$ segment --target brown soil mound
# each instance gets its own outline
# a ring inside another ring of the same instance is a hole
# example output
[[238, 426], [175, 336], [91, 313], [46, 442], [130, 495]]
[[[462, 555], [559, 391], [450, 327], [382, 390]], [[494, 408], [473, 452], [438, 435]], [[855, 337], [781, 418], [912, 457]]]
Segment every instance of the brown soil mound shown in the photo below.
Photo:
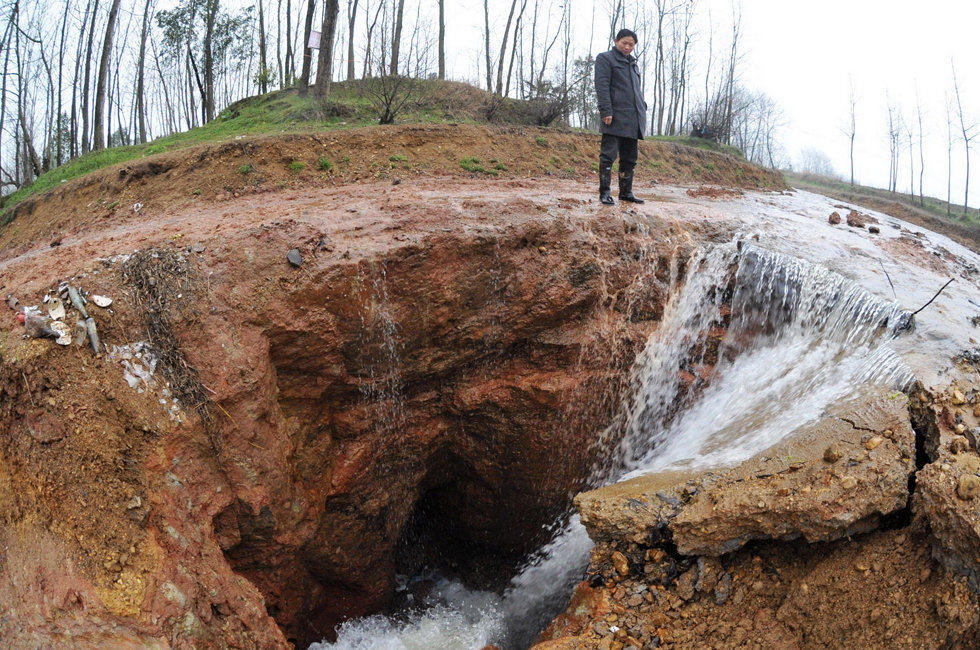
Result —
[[[363, 128], [354, 130], [261, 137], [243, 137], [235, 141], [171, 152], [106, 168], [16, 205], [4, 216], [12, 222], [0, 230], [0, 260], [24, 252], [34, 242], [56, 244], [96, 228], [102, 231], [124, 223], [138, 225], [149, 214], [176, 213], [242, 197], [286, 190], [309, 190], [375, 181], [401, 181], [448, 175], [446, 186], [461, 178], [501, 179], [554, 177], [596, 184], [595, 163], [598, 152], [597, 135], [530, 127], [491, 127], [436, 124]], [[727, 155], [667, 142], [642, 140], [635, 182], [639, 188], [656, 182], [704, 182], [738, 188], [785, 189], [782, 176]]]

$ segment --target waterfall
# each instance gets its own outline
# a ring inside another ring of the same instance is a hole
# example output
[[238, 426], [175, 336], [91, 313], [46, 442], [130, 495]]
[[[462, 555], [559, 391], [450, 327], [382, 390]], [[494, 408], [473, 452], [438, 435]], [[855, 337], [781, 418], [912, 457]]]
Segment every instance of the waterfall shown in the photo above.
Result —
[[[757, 246], [735, 242], [706, 249], [692, 256], [684, 285], [669, 299], [662, 322], [633, 366], [632, 392], [624, 400], [621, 418], [602, 435], [619, 442], [593, 477], [595, 487], [635, 475], [672, 468], [702, 468], [735, 465], [820, 417], [826, 408], [867, 383], [905, 389], [914, 379], [906, 364], [887, 346], [890, 340], [911, 326], [911, 314], [825, 269]], [[532, 641], [537, 630], [558, 612], [575, 582], [582, 577], [591, 544], [576, 514], [559, 524], [554, 538], [531, 557], [502, 596], [442, 584], [429, 608], [399, 623], [378, 616], [343, 625], [336, 644], [314, 644], [315, 648], [470, 649], [492, 642], [504, 648], [522, 648]]]

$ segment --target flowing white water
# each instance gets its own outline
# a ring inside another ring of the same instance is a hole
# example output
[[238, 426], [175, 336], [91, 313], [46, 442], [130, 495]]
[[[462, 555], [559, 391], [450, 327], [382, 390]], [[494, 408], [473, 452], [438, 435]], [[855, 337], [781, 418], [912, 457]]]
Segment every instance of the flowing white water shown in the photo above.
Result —
[[[594, 474], [597, 484], [670, 468], [727, 466], [741, 462], [816, 419], [831, 404], [868, 383], [904, 388], [914, 377], [901, 359], [888, 348], [888, 342], [908, 325], [908, 314], [837, 275], [799, 260], [751, 246], [740, 247], [734, 243], [705, 251], [692, 260], [684, 286], [668, 303], [660, 329], [650, 339], [634, 370], [634, 391], [624, 407], [621, 442], [604, 469]], [[526, 563], [503, 596], [468, 590], [455, 583], [444, 583], [426, 608], [399, 621], [378, 616], [345, 623], [335, 644], [315, 644], [311, 648], [460, 649], [480, 648], [491, 642], [507, 648], [527, 647], [539, 627], [559, 611], [573, 584], [582, 577], [591, 543], [576, 515], [571, 517], [551, 540]], [[713, 332], [723, 339], [713, 342], [705, 335]]]

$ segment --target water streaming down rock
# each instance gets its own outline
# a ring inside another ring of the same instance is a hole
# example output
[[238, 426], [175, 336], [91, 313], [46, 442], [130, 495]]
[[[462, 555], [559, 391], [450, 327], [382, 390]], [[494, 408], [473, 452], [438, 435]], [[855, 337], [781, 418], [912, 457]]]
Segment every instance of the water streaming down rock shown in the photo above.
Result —
[[707, 467], [733, 465], [768, 447], [820, 416], [825, 407], [867, 382], [904, 389], [914, 378], [903, 360], [888, 347], [888, 342], [911, 325], [911, 315], [894, 303], [879, 298], [837, 274], [795, 258], [753, 246], [732, 244], [707, 250], [693, 268], [698, 268], [669, 310], [663, 326], [651, 339], [637, 363], [635, 391], [620, 449], [606, 470], [609, 480], [674, 467]]
[[[911, 314], [820, 267], [754, 246], [731, 243], [704, 250], [692, 257], [684, 286], [670, 298], [660, 329], [649, 340], [634, 369], [632, 394], [625, 400], [621, 418], [602, 434], [608, 442], [619, 441], [590, 477], [593, 487], [629, 476], [676, 467], [696, 468], [737, 464], [819, 417], [826, 407], [866, 383], [904, 388], [914, 379], [908, 367], [886, 344], [911, 324]], [[315, 644], [315, 648], [479, 648], [491, 641], [504, 648], [527, 647], [543, 624], [555, 615], [585, 567], [591, 544], [576, 514], [555, 525], [556, 535], [525, 564], [502, 597], [454, 586], [437, 588], [431, 607], [400, 621], [375, 617], [345, 624], [335, 644]]]

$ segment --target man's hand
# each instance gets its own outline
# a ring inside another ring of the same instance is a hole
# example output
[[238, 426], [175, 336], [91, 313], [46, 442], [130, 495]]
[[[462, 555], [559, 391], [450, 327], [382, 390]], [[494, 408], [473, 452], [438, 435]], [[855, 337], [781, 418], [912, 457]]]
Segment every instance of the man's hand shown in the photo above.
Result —
[[610, 116], [606, 116], [602, 117], [602, 122], [606, 125], [610, 125], [613, 119], [613, 115], [608, 115]]

